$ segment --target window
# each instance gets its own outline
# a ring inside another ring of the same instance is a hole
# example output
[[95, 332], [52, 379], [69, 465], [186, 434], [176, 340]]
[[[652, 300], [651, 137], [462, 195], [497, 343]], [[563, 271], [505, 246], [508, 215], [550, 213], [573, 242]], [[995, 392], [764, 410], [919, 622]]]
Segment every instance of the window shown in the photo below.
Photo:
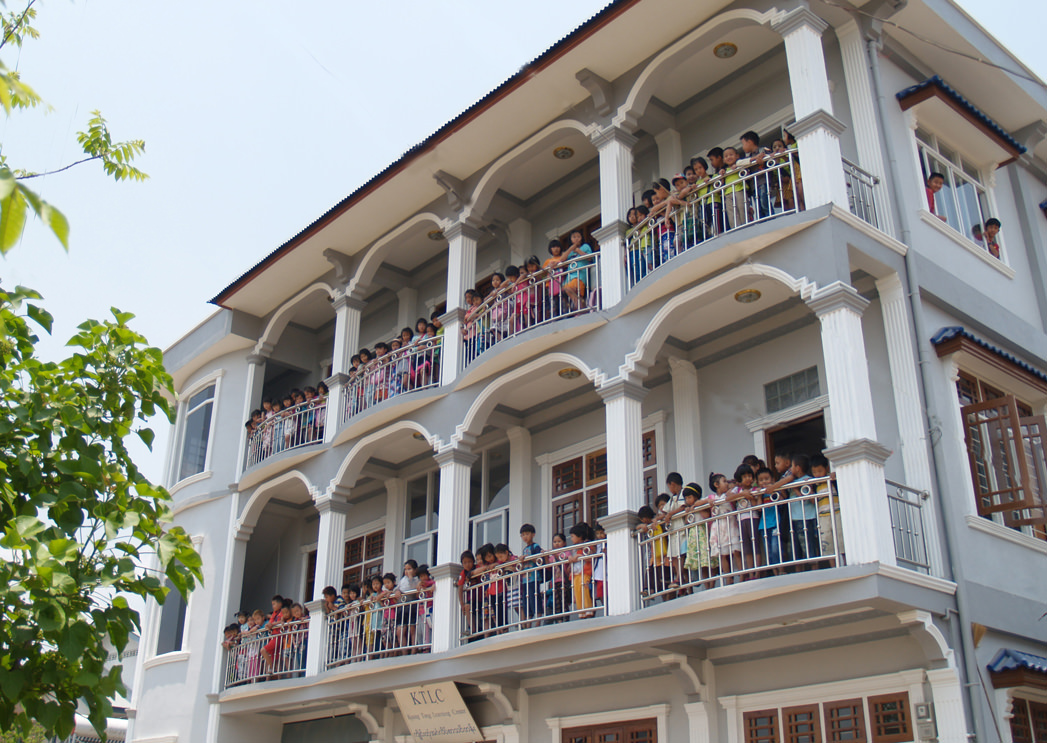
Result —
[[1017, 529], [1028, 526], [1036, 537], [1046, 538], [1044, 488], [1047, 483], [1047, 424], [1042, 416], [1035, 416], [1028, 404], [965, 372], [960, 372], [957, 388], [978, 514], [989, 519], [998, 514], [1004, 525]]
[[912, 740], [908, 694], [904, 693], [875, 696], [868, 699], [870, 720], [871, 740], [875, 743], [899, 743]]
[[507, 442], [483, 451], [472, 466], [470, 476], [470, 549], [474, 550], [485, 543], [508, 543], [508, 511], [510, 495], [510, 448]]
[[347, 540], [345, 544], [343, 578], [343, 584], [362, 584], [365, 578], [381, 572], [383, 564], [385, 531], [381, 529], [353, 539]]
[[818, 373], [817, 367], [811, 367], [794, 374], [765, 384], [766, 413], [770, 414], [818, 397], [820, 393]]
[[[744, 712], [743, 717], [744, 743], [814, 743], [844, 741], [853, 741], [861, 743], [906, 743], [914, 740], [908, 694], [904, 691], [871, 697], [810, 704], [779, 709], [775, 708]], [[871, 737], [866, 736], [866, 729], [872, 731]]]
[[1036, 702], [1016, 697], [1013, 701], [1010, 725], [1013, 743], [1047, 743], [1047, 703]]
[[839, 741], [854, 741], [863, 743], [866, 741], [864, 723], [863, 703], [861, 699], [853, 699], [825, 704], [825, 734], [827, 743], [835, 743]]
[[211, 437], [213, 412], [217, 383], [213, 383], [191, 395], [184, 407], [180, 464], [178, 471], [177, 481], [203, 472], [207, 469], [210, 437]]
[[[607, 456], [605, 446], [584, 455], [552, 466], [552, 486], [553, 532], [566, 534], [572, 526], [582, 521], [592, 524], [608, 514], [607, 483]], [[644, 503], [652, 503], [658, 492], [657, 461], [657, 450], [654, 431], [644, 432], [641, 442], [643, 462]]]
[[435, 564], [437, 535], [439, 488], [440, 476], [439, 469], [407, 482], [407, 489], [403, 556], [403, 560], [414, 559], [420, 564]]
[[788, 708], [783, 710], [783, 743], [820, 743], [819, 722], [819, 714], [818, 705], [810, 705], [808, 706]]
[[161, 655], [182, 650], [184, 637], [187, 607], [185, 599], [169, 580], [165, 583], [169, 591], [164, 603], [160, 608], [160, 620], [157, 640], [156, 655]]
[[635, 721], [621, 722], [595, 726], [576, 727], [563, 730], [561, 736], [562, 743], [657, 743], [657, 721], [653, 719]]
[[779, 743], [778, 718], [778, 709], [744, 713], [744, 726], [745, 743]]
[[[986, 220], [995, 216], [990, 204], [987, 189], [983, 186], [980, 172], [974, 164], [926, 130], [918, 127], [916, 134], [918, 149], [924, 181], [934, 172], [944, 176], [944, 186], [936, 195], [927, 197], [934, 199], [934, 213], [943, 218], [948, 225], [979, 247], [988, 250], [982, 232]], [[924, 206], [930, 210], [930, 202]]]

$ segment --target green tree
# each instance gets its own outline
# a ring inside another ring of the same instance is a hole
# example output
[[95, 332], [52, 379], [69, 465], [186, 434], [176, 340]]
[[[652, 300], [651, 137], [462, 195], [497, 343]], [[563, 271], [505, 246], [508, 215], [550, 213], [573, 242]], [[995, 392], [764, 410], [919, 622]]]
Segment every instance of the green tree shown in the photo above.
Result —
[[[131, 595], [163, 602], [168, 592], [165, 579], [185, 596], [202, 577], [200, 559], [184, 529], [170, 526], [169, 493], [149, 483], [133, 462], [124, 441], [134, 433], [151, 447], [154, 435], [147, 422], [158, 413], [172, 420], [172, 382], [162, 365], [162, 353], [127, 325], [133, 316], [113, 308], [111, 320], [84, 322], [68, 344], [76, 350], [65, 361], [49, 362], [37, 357], [38, 329], [50, 333], [53, 321], [31, 288], [0, 289], [0, 529], [0, 730], [30, 738], [37, 731], [65, 738], [72, 733], [78, 702], [86, 707], [90, 721], [103, 739], [112, 695], [124, 690], [118, 665], [106, 670], [107, 638], [120, 653], [132, 631], [140, 631], [139, 615], [126, 600]], [[18, 244], [30, 209], [68, 249], [69, 227], [64, 216], [24, 183], [41, 174], [10, 167], [0, 145], [0, 254]], [[145, 147], [141, 141], [114, 143], [102, 116], [95, 111], [86, 131], [77, 136], [86, 156], [58, 171], [95, 159], [116, 180], [146, 178], [131, 162]], [[0, 58], [0, 104], [7, 115], [42, 103], [40, 97]], [[3, 14], [0, 54], [36, 37], [34, 0], [19, 12]]]

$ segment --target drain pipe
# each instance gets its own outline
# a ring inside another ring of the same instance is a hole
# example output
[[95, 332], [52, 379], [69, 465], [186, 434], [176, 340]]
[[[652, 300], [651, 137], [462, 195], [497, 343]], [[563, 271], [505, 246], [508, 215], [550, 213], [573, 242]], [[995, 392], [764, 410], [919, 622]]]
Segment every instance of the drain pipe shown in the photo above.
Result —
[[[915, 263], [912, 257], [910, 223], [906, 205], [902, 204], [898, 195], [899, 171], [894, 145], [889, 135], [884, 112], [886, 106], [879, 66], [877, 41], [869, 39], [866, 48], [874, 95], [877, 102], [877, 117], [887, 160], [890, 182], [896, 186], [891, 189], [892, 204], [899, 221], [901, 242], [909, 247], [904, 257], [906, 273], [906, 285], [918, 358], [920, 388], [924, 403], [925, 427], [928, 433], [933, 430], [936, 416], [932, 413], [929, 373], [930, 361], [922, 339], [930, 337], [926, 332], [919, 296], [919, 285]], [[968, 621], [968, 607], [962, 563], [952, 558], [962, 552], [954, 542], [954, 533], [950, 527], [948, 509], [941, 497], [943, 490], [939, 473], [943, 467], [937, 447], [928, 435], [928, 446], [932, 464], [932, 478], [942, 506], [939, 510], [943, 524], [945, 556], [956, 585], [957, 622], [959, 626], [965, 681], [964, 687], [968, 703], [968, 730], [973, 722], [975, 740], [986, 743], [981, 716], [978, 711], [981, 705], [974, 688], [981, 686], [981, 676], [978, 669], [972, 633]], [[862, 20], [856, 18], [861, 29]]]

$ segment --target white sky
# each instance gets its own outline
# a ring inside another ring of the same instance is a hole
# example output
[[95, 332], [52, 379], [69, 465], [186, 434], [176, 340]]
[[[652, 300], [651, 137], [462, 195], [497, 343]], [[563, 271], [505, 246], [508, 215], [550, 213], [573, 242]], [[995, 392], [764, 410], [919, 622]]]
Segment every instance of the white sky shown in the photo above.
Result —
[[[133, 327], [164, 348], [213, 311], [207, 300], [273, 249], [607, 4], [607, 0], [531, 0], [514, 3], [485, 0], [401, 1], [392, 14], [389, 4], [318, 0], [308, 3], [108, 0], [38, 3], [40, 40], [29, 42], [18, 58], [3, 55], [54, 109], [49, 113], [20, 113], [2, 124], [0, 140], [11, 165], [39, 171], [56, 168], [77, 159], [76, 131], [85, 128], [92, 109], [102, 110], [116, 139], [144, 138], [148, 151], [138, 164], [152, 176], [145, 184], [115, 184], [90, 165], [34, 182], [41, 194], [64, 211], [72, 225], [70, 254], [36, 223], [28, 225], [23, 243], [0, 264], [2, 285], [24, 284], [41, 291], [57, 321], [54, 337], [42, 346], [45, 356], [56, 358], [80, 321], [106, 316], [111, 305], [138, 315]], [[1047, 47], [1042, 40], [1042, 0], [960, 0], [960, 4], [1035, 72], [1047, 79]], [[154, 455], [143, 451], [138, 461], [148, 476], [159, 479], [167, 431], [161, 422]], [[25, 5], [8, 0], [9, 12]]]

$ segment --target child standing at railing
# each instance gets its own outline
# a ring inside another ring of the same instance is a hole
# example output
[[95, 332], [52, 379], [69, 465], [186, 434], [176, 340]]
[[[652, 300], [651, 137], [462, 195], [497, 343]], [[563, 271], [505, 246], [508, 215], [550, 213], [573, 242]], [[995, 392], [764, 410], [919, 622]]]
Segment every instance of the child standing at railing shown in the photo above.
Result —
[[778, 496], [772, 492], [774, 485], [774, 473], [768, 467], [762, 467], [756, 471], [756, 483], [760, 492], [759, 501], [763, 504], [758, 528], [759, 532], [764, 564], [773, 570], [773, 574], [780, 574], [780, 568], [774, 567], [781, 563], [781, 558], [779, 524], [779, 510], [775, 503]]
[[460, 557], [462, 568], [456, 584], [459, 602], [462, 612], [463, 620], [466, 624], [464, 634], [470, 636], [479, 630], [478, 608], [472, 600], [471, 590], [469, 589], [470, 579], [475, 567], [475, 557], [470, 550], [465, 550]]
[[532, 619], [539, 620], [543, 613], [540, 598], [541, 594], [542, 570], [538, 569], [535, 562], [526, 558], [542, 553], [542, 549], [538, 543], [534, 541], [536, 532], [534, 526], [530, 524], [524, 524], [520, 530], [520, 535], [524, 545], [521, 555], [521, 565], [522, 575], [520, 581], [520, 615], [522, 622], [522, 627], [528, 628]]
[[[734, 474], [734, 479], [737, 484], [731, 491], [731, 495], [737, 516], [742, 557], [746, 571], [751, 571], [755, 568], [758, 554], [757, 541], [757, 533], [758, 513], [754, 506], [758, 500], [751, 493], [754, 477], [753, 469], [744, 463], [738, 467]], [[754, 573], [747, 572], [743, 580], [750, 580], [756, 577]]]
[[[656, 513], [651, 507], [646, 505], [639, 508], [638, 515], [640, 523], [637, 527], [637, 532], [647, 538], [645, 552], [648, 565], [647, 572], [646, 591], [652, 595], [662, 594], [670, 582], [666, 556], [668, 549], [667, 539], [664, 535], [664, 525], [656, 520]], [[655, 504], [659, 505], [668, 501], [667, 494], [661, 494]]]
[[724, 161], [726, 169], [724, 175], [723, 208], [726, 229], [733, 229], [745, 225], [748, 221], [746, 190], [745, 184], [742, 180], [741, 170], [738, 166], [738, 153], [734, 147], [726, 147], [724, 151]]
[[384, 618], [382, 608], [383, 578], [376, 574], [370, 578], [370, 592], [367, 613], [365, 620], [369, 633], [367, 645], [367, 649], [371, 658], [381, 657], [381, 653], [385, 648], [383, 641], [382, 631]]
[[[820, 556], [820, 541], [818, 533], [818, 517], [816, 499], [812, 497], [805, 497], [801, 490], [796, 489], [791, 493], [789, 508], [792, 530], [792, 552], [794, 560], [808, 560]], [[795, 454], [792, 458], [791, 470], [794, 482], [810, 480], [810, 460], [805, 454]]]
[[689, 483], [682, 489], [686, 510], [685, 520], [692, 524], [687, 532], [687, 554], [684, 562], [685, 578], [688, 582], [696, 580], [707, 581], [711, 576], [712, 563], [709, 552], [708, 525], [705, 521], [710, 506], [708, 502], [703, 501], [703, 490], [698, 483]]
[[[817, 484], [818, 529], [820, 536], [821, 555], [830, 558], [844, 553], [842, 526], [840, 519], [838, 497], [835, 492], [835, 481], [830, 481]], [[810, 456], [810, 469], [812, 478], [828, 478], [830, 474], [828, 458], [821, 454]], [[832, 567], [831, 560], [822, 562], [822, 567]]]
[[418, 605], [417, 618], [416, 645], [421, 648], [426, 648], [432, 645], [432, 610], [435, 582], [431, 576], [428, 565], [423, 565], [418, 566]]
[[569, 534], [571, 542], [575, 548], [569, 551], [567, 558], [571, 568], [574, 603], [574, 610], [579, 612], [578, 618], [589, 618], [594, 616], [592, 592], [592, 558], [588, 556], [586, 549], [578, 546], [585, 542], [591, 542], [595, 536], [590, 526], [585, 522], [580, 522], [571, 527]]
[[548, 275], [548, 279], [539, 285], [539, 292], [544, 294], [544, 302], [547, 306], [546, 317], [553, 319], [560, 317], [563, 313], [563, 299], [561, 295], [561, 282], [562, 272], [558, 269], [564, 259], [562, 243], [557, 239], [552, 239], [547, 247], [551, 257], [543, 263], [542, 267]]
[[418, 573], [418, 563], [412, 559], [407, 559], [404, 565], [404, 571], [396, 586], [395, 605], [395, 614], [397, 638], [397, 647], [402, 650], [411, 648], [415, 639], [415, 626], [417, 609], [412, 605], [417, 599], [417, 590], [420, 580]]
[[557, 532], [552, 539], [552, 548], [555, 552], [550, 558], [550, 585], [547, 600], [547, 614], [552, 622], [564, 622], [564, 615], [570, 606], [569, 587], [567, 576], [567, 568], [566, 540], [563, 534]]
[[573, 230], [570, 235], [571, 244], [563, 257], [564, 262], [573, 260], [566, 275], [566, 280], [563, 289], [569, 299], [574, 310], [578, 310], [586, 307], [587, 287], [591, 285], [587, 266], [592, 263], [592, 259], [583, 257], [592, 254], [593, 250], [589, 244], [584, 242], [584, 238], [581, 230]]
[[729, 497], [730, 484], [725, 475], [713, 472], [709, 479], [710, 490], [715, 494], [712, 501], [712, 522], [710, 526], [710, 553], [713, 558], [718, 558], [721, 578], [725, 586], [734, 582], [731, 573], [739, 567], [741, 562], [740, 539], [737, 520], [729, 515], [735, 509]]

